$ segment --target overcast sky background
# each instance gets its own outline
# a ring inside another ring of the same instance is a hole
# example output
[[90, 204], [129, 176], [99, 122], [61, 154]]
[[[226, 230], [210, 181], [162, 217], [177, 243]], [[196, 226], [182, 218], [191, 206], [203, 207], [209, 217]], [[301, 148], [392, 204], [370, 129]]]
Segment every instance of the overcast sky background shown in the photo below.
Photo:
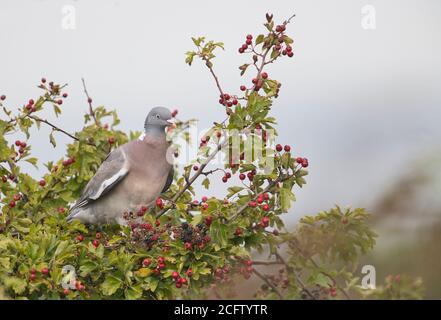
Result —
[[[85, 78], [94, 103], [116, 109], [121, 117], [123, 130], [141, 130], [145, 116], [152, 106], [161, 105], [179, 109], [181, 119], [198, 117], [202, 128], [223, 117], [223, 110], [217, 103], [217, 91], [204, 65], [196, 61], [190, 69], [184, 62], [184, 53], [192, 48], [191, 36], [203, 35], [225, 43], [227, 49], [217, 56], [215, 68], [226, 91], [234, 93], [243, 82], [236, 67], [246, 60], [236, 52], [246, 34], [264, 31], [262, 24], [266, 12], [272, 12], [280, 21], [295, 13], [294, 23], [288, 29], [294, 40], [295, 59], [283, 59], [268, 70], [271, 76], [283, 83], [280, 98], [274, 103], [273, 114], [279, 121], [279, 142], [292, 144], [294, 152], [310, 158], [310, 175], [304, 189], [296, 192], [298, 200], [293, 210], [296, 216], [328, 208], [336, 204], [369, 207], [398, 176], [414, 168], [419, 156], [441, 145], [441, 36], [441, 2], [436, 0], [366, 1], [349, 0], [281, 1], [111, 1], [45, 1], [1, 0], [0, 5], [0, 93], [8, 96], [8, 106], [16, 107], [40, 93], [36, 86], [41, 77], [68, 84], [69, 97], [63, 106], [64, 113], [58, 121], [68, 132], [80, 129], [87, 106], [81, 85], [81, 76]], [[35, 153], [45, 162], [63, 156], [62, 148], [52, 149], [44, 130], [33, 140]], [[368, 3], [376, 8], [376, 30], [364, 30], [361, 26], [361, 8]], [[63, 5], [73, 5], [76, 10], [76, 30], [66, 30], [61, 27]], [[223, 186], [219, 182], [213, 193]], [[60, 144], [66, 140], [58, 135]]]

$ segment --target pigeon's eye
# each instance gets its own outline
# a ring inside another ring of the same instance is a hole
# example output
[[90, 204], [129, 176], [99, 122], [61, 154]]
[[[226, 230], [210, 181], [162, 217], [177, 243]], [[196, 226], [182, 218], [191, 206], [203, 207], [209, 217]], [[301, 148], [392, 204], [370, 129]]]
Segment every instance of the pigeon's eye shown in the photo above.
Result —
[[160, 119], [160, 115], [158, 113], [156, 116], [157, 119]]

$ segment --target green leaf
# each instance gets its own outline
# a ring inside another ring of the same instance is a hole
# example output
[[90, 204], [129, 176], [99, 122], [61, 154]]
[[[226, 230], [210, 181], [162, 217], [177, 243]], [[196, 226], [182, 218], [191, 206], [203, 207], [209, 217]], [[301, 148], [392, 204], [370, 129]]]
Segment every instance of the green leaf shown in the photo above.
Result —
[[113, 294], [120, 288], [122, 284], [122, 280], [112, 275], [107, 275], [103, 283], [101, 285], [101, 290], [103, 294], [109, 296]]
[[202, 185], [206, 188], [204, 189], [209, 189], [210, 181], [208, 177], [207, 177], [202, 181]]
[[290, 189], [286, 188], [282, 188], [280, 191], [280, 204], [281, 210], [286, 213], [291, 206], [291, 202], [294, 201], [295, 201], [295, 197], [293, 193]]

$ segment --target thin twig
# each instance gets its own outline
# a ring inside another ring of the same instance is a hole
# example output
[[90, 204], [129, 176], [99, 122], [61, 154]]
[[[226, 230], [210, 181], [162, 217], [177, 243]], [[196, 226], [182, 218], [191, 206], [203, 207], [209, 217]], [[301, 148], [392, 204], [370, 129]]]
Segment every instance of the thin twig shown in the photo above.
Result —
[[316, 300], [315, 296], [307, 289], [306, 285], [305, 285], [300, 277], [291, 266], [288, 265], [288, 264], [280, 254], [276, 250], [275, 254], [277, 258], [281, 263], [285, 265], [285, 270], [286, 268], [287, 272], [292, 272], [297, 281], [304, 292], [314, 300]]
[[[343, 294], [348, 300], [352, 300], [351, 299], [348, 293], [341, 287], [333, 276], [328, 273], [324, 272], [325, 271], [320, 271], [323, 275], [327, 276]], [[310, 261], [315, 268], [320, 269], [321, 269], [319, 266], [312, 257], [307, 257], [294, 241], [289, 241], [289, 243], [293, 245], [298, 252], [305, 258]]]
[[279, 291], [276, 286], [273, 285], [268, 279], [255, 269], [253, 269], [253, 273], [259, 277], [262, 280], [269, 286], [271, 287], [274, 292], [278, 295], [280, 299], [283, 299], [283, 296]]
[[89, 107], [89, 113], [92, 118], [93, 118], [96, 125], [99, 126], [99, 122], [98, 122], [93, 109], [92, 104], [92, 100], [88, 93], [84, 78], [81, 78], [83, 86], [84, 91], [86, 95]]
[[26, 116], [38, 122], [42, 122], [50, 126], [54, 131], [58, 131], [63, 133], [64, 134], [77, 141], [79, 141], [79, 138], [76, 137], [72, 134], [58, 127], [47, 120], [29, 114]]

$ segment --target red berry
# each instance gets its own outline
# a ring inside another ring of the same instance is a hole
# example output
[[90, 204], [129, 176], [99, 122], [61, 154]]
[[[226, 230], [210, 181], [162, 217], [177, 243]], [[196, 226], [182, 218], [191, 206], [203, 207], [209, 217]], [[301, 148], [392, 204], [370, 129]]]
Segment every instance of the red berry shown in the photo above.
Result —
[[207, 216], [205, 219], [205, 224], [208, 226], [210, 226], [213, 220], [213, 217], [211, 216]]
[[266, 216], [262, 218], [262, 222], [264, 225], [268, 225], [270, 221], [269, 217]]
[[252, 44], [252, 40], [251, 39], [247, 39], [246, 42], [247, 45], [251, 45]]
[[193, 168], [194, 171], [196, 171], [200, 168], [196, 165], [194, 165]]
[[285, 145], [284, 147], [284, 151], [287, 152], [288, 152], [292, 149], [291, 148], [289, 145]]
[[247, 40], [249, 40], [253, 39], [253, 36], [250, 34], [249, 33], [246, 37]]
[[165, 262], [165, 258], [163, 257], [158, 257], [158, 263], [160, 264], [164, 264]]
[[4, 183], [7, 182], [7, 177], [6, 176], [2, 176], [2, 180]]
[[257, 78], [253, 78], [252, 81], [253, 84], [257, 84], [258, 80]]
[[301, 166], [305, 168], [309, 166], [309, 164], [308, 159], [305, 158], [304, 157], [301, 165], [303, 165]]
[[244, 50], [245, 50], [249, 47], [248, 46], [246, 43], [244, 44], [240, 47]]
[[6, 99], [6, 96], [5, 95], [1, 95], [0, 97], [0, 101], [1, 99], [2, 101]]
[[70, 290], [66, 288], [66, 289], [63, 290], [63, 294], [65, 295], [69, 295], [70, 294]]
[[283, 148], [281, 144], [277, 144], [276, 147], [276, 151], [280, 152], [284, 149]]
[[89, 97], [87, 100], [89, 104], [92, 103], [92, 98]]
[[264, 211], [268, 211], [270, 208], [268, 204], [264, 204], [263, 206], [262, 204], [262, 208]]
[[159, 219], [158, 218], [155, 222], [155, 224], [157, 227], [160, 226], [161, 223]]
[[257, 205], [255, 201], [250, 201], [248, 204], [249, 207], [255, 208]]
[[288, 57], [293, 57], [294, 53], [292, 51], [287, 53]]
[[176, 117], [177, 113], [178, 115], [178, 110], [176, 109], [172, 111], [172, 117]]
[[57, 99], [57, 104], [60, 105], [64, 102], [60, 99], [58, 101]]
[[236, 227], [235, 234], [236, 236], [240, 236], [242, 233], [242, 229], [238, 227], [237, 229]]
[[161, 207], [162, 209], [163, 205], [163, 200], [161, 198], [157, 198], [156, 201], [156, 206]]
[[49, 269], [46, 267], [45, 267], [41, 269], [41, 273], [45, 275], [47, 275], [49, 273]]
[[92, 243], [94, 247], [98, 247], [99, 245], [99, 240], [95, 239], [95, 241], [94, 239]]
[[151, 259], [147, 258], [145, 258], [142, 263], [144, 267], [145, 266], [149, 266], [151, 263]]
[[76, 238], [77, 241], [82, 242], [84, 240], [84, 236], [80, 234], [80, 236], [79, 234]]
[[159, 263], [158, 268], [160, 269], [164, 269], [165, 267], [165, 263]]
[[246, 86], [242, 85], [241, 84], [240, 89], [241, 91], [245, 91], [246, 90]]
[[298, 164], [302, 164], [303, 162], [303, 158], [302, 157], [298, 157], [297, 156], [296, 161]]
[[233, 99], [232, 101], [232, 105], [237, 105], [238, 104], [238, 100], [237, 99]]
[[35, 280], [36, 276], [35, 272], [34, 274], [33, 272], [30, 276], [30, 280], [32, 281]]
[[222, 180], [225, 184], [228, 180], [228, 179], [225, 175], [222, 179]]
[[16, 147], [17, 146], [21, 146], [21, 141], [17, 140], [15, 142]]
[[203, 196], [201, 200], [203, 202], [205, 202], [209, 199], [205, 196]]
[[239, 179], [241, 180], [245, 180], [246, 176], [246, 175], [242, 173], [239, 175]]
[[114, 144], [115, 142], [115, 138], [113, 137], [109, 137], [108, 140], [109, 145], [110, 144]]
[[204, 210], [208, 209], [209, 205], [206, 203], [202, 203], [201, 208], [203, 210]]
[[254, 263], [250, 260], [246, 260], [245, 263], [245, 265], [250, 266], [254, 265], [252, 264]]
[[31, 99], [28, 101], [28, 105], [32, 105], [30, 106], [34, 105], [34, 101], [35, 100]]
[[264, 200], [268, 200], [269, 198], [269, 197], [268, 193], [264, 192], [266, 193], [263, 193], [263, 196]]
[[36, 273], [36, 269], [35, 268], [31, 268], [30, 272], [31, 274], [35, 274]]
[[175, 288], [181, 288], [182, 287], [182, 283], [180, 282], [176, 282], [175, 286], [177, 287]]
[[173, 279], [174, 278], [175, 279], [179, 277], [179, 273], [177, 271], [173, 271], [171, 275]]
[[186, 275], [189, 277], [191, 277], [193, 273], [192, 274], [192, 269], [190, 268], [186, 271]]
[[65, 212], [65, 208], [64, 207], [60, 207], [56, 210], [61, 214], [63, 214]]
[[264, 73], [261, 73], [261, 77], [264, 79], [267, 79], [268, 78], [268, 74], [266, 72], [262, 72]]
[[9, 207], [12, 208], [14, 208], [16, 204], [16, 202], [14, 201], [10, 201], [9, 203]]
[[101, 239], [101, 235], [102, 237], [101, 233], [97, 232], [95, 238], [97, 239]]
[[65, 98], [69, 97], [68, 96], [68, 94], [67, 93], [63, 93], [62, 97]]
[[46, 181], [44, 180], [40, 180], [39, 183], [40, 186], [44, 187], [46, 185]]
[[238, 52], [242, 54], [243, 52], [244, 54], [244, 49], [242, 47], [238, 49]]
[[21, 142], [20, 146], [23, 148], [26, 148], [27, 145], [26, 142]]
[[264, 200], [262, 196], [260, 194], [257, 199], [257, 203], [259, 204], [263, 203]]
[[185, 278], [180, 278], [179, 281], [181, 284], [186, 284], [187, 283], [187, 279]]

